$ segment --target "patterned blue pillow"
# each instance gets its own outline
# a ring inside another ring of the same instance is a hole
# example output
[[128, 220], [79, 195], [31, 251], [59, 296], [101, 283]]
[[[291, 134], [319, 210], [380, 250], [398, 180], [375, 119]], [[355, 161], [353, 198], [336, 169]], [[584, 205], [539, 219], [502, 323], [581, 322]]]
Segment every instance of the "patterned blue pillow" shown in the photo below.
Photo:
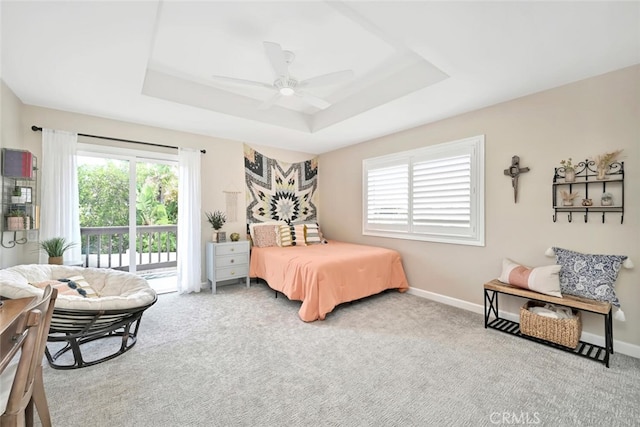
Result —
[[556, 247], [552, 248], [556, 255], [556, 262], [562, 266], [559, 274], [561, 293], [602, 301], [609, 302], [619, 308], [620, 303], [615, 293], [614, 288], [618, 273], [627, 256], [583, 254]]

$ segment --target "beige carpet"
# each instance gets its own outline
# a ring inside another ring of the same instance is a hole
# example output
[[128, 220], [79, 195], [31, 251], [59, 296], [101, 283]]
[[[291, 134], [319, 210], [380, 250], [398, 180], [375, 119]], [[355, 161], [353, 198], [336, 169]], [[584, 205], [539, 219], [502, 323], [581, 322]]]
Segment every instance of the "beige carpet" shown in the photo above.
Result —
[[601, 364], [495, 331], [483, 329], [483, 316], [393, 291], [339, 307], [324, 320], [305, 324], [296, 316], [300, 303], [278, 297], [262, 283], [249, 288], [239, 285], [220, 287], [217, 294], [161, 295], [158, 302], [143, 315], [137, 346], [124, 355], [103, 364], [72, 371], [57, 371], [46, 366], [43, 372], [54, 426], [472, 426], [528, 424], [552, 426], [637, 426], [640, 415], [640, 360], [615, 353], [609, 369]]

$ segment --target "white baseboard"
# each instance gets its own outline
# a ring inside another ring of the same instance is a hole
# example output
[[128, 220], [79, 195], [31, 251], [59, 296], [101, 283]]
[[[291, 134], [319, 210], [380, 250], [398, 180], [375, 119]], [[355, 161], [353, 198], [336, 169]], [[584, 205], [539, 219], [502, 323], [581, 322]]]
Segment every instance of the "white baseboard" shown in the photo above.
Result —
[[[476, 313], [484, 315], [484, 306], [466, 301], [423, 290], [411, 287], [407, 293], [414, 295], [441, 303], [459, 308]], [[640, 346], [614, 339], [614, 353], [621, 353], [636, 358], [640, 358]], [[604, 336], [587, 332], [582, 332], [581, 340], [604, 347]], [[513, 321], [519, 322], [519, 314], [499, 310], [500, 317]]]

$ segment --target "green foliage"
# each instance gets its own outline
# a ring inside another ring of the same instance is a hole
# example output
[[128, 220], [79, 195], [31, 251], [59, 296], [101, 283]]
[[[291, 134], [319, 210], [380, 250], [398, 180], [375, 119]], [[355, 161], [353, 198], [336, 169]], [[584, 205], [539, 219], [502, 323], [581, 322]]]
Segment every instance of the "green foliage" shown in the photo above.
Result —
[[[108, 160], [100, 164], [82, 164], [78, 169], [80, 204], [80, 223], [82, 227], [128, 226], [129, 220], [129, 165], [127, 161]], [[177, 224], [177, 214], [178, 183], [176, 167], [171, 165], [146, 163], [137, 163], [136, 200], [136, 225], [158, 225]], [[167, 237], [164, 233], [159, 242], [157, 237], [142, 237], [142, 252], [148, 252], [150, 245], [152, 251], [156, 251], [159, 244], [165, 250]], [[114, 248], [119, 247], [119, 236], [102, 236], [100, 243], [103, 250], [111, 243]], [[175, 236], [170, 236], [169, 243], [171, 252], [176, 250]], [[93, 238], [89, 249], [94, 254], [97, 250], [97, 239]], [[123, 239], [123, 250], [129, 249], [129, 238], [126, 234]]]
[[[143, 209], [144, 213], [137, 215], [137, 218], [145, 220], [143, 222], [138, 221], [138, 224], [152, 225], [177, 224], [177, 216], [178, 186], [177, 171], [175, 166], [161, 164], [139, 163], [137, 166], [137, 195], [138, 201], [137, 210]], [[144, 203], [140, 205], [141, 199], [144, 199]]]
[[46, 252], [49, 257], [59, 257], [63, 256], [64, 252], [70, 248], [76, 246], [76, 243], [72, 242], [67, 242], [65, 238], [61, 237], [56, 237], [54, 238], [48, 239], [40, 242], [39, 244], [40, 248]]
[[128, 224], [129, 195], [128, 172], [128, 162], [110, 160], [101, 165], [81, 165], [78, 169], [80, 212], [80, 226], [89, 227], [124, 226]]
[[163, 205], [159, 204], [156, 197], [155, 189], [146, 183], [138, 193], [137, 197], [136, 212], [138, 225], [164, 225], [169, 224], [169, 220], [166, 209]]
[[218, 210], [217, 210], [212, 213], [210, 212], [206, 212], [207, 219], [208, 221], [215, 230], [219, 230], [225, 224], [226, 220], [226, 215], [222, 212]]

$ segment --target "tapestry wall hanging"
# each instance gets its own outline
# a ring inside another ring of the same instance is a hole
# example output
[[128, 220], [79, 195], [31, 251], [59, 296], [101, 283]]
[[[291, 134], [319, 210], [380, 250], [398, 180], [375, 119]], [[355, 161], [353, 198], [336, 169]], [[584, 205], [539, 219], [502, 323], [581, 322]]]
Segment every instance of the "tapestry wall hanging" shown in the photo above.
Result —
[[317, 186], [318, 162], [317, 157], [303, 162], [290, 164], [278, 161], [265, 156], [244, 144], [245, 179], [246, 181], [247, 223], [263, 222], [272, 220], [285, 221], [289, 223], [317, 220], [317, 196], [316, 192]]

